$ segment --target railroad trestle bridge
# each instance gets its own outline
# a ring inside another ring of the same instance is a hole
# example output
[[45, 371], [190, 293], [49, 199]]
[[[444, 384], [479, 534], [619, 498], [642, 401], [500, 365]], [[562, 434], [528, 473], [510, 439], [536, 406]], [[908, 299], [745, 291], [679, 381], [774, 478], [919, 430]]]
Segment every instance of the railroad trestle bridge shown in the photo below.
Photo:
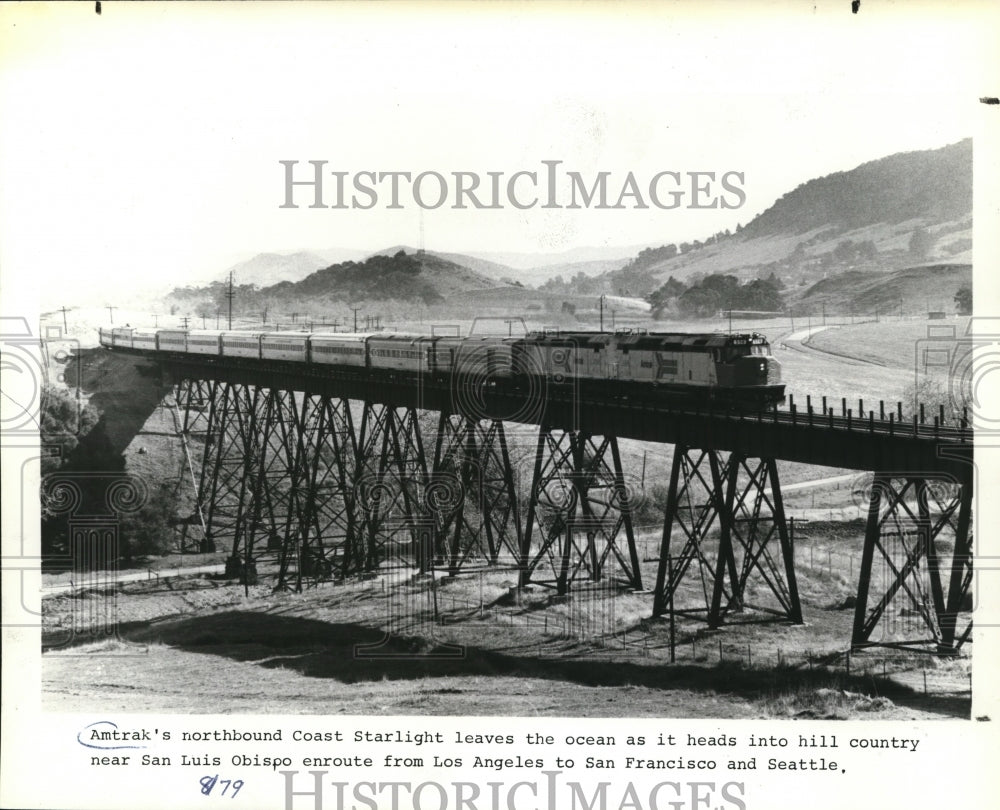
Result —
[[[338, 370], [288, 362], [132, 351], [157, 362], [174, 392], [198, 503], [185, 529], [189, 548], [231, 551], [226, 574], [252, 583], [261, 559], [277, 560], [277, 587], [298, 589], [314, 581], [367, 574], [395, 562], [453, 575], [487, 565], [517, 568], [521, 585], [540, 584], [565, 594], [585, 581], [606, 581], [636, 591], [652, 591], [652, 616], [693, 615], [717, 628], [746, 606], [797, 624], [803, 621], [792, 538], [789, 534], [776, 462], [780, 460], [874, 472], [857, 591], [851, 647], [885, 645], [954, 653], [971, 637], [968, 604], [972, 579], [973, 434], [967, 424], [945, 425], [943, 414], [903, 421], [895, 410], [821, 406], [752, 413], [669, 408], [600, 388], [542, 380], [528, 390], [493, 385], [482, 373], [443, 377], [370, 369]], [[674, 445], [655, 580], [642, 574], [633, 523], [636, 491], [622, 467], [621, 438]], [[897, 599], [919, 620], [915, 637], [873, 633]], [[514, 458], [508, 438], [512, 425], [537, 426], [529, 466]], [[750, 586], [769, 597], [766, 604], [749, 604]], [[692, 603], [691, 590], [684, 583], [699, 583], [702, 598]]]

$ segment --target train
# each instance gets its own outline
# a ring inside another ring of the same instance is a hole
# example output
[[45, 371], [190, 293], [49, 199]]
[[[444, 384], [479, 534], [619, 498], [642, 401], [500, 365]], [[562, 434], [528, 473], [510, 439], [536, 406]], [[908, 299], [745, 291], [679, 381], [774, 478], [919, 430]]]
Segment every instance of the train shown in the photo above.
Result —
[[539, 331], [516, 337], [476, 336], [463, 337], [379, 332], [371, 333], [152, 329], [128, 327], [100, 329], [100, 344], [110, 349], [245, 359], [354, 369], [375, 369], [392, 378], [404, 375], [427, 375], [434, 378], [465, 380], [473, 384], [518, 388], [539, 383], [558, 386], [574, 385], [586, 391], [600, 390], [616, 398], [643, 399], [756, 410], [775, 407], [785, 400], [780, 363], [772, 356], [767, 338], [759, 333], [690, 333], [625, 330], [615, 332]]

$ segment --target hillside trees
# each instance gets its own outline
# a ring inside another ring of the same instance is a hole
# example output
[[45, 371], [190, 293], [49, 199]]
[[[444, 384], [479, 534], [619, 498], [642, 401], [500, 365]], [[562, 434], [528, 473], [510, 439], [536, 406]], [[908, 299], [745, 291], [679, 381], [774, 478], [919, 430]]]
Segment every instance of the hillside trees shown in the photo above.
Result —
[[56, 451], [44, 454], [41, 460], [41, 472], [43, 476], [55, 471], [64, 466], [70, 455], [77, 447], [81, 437], [87, 435], [100, 419], [97, 410], [89, 404], [81, 404], [69, 390], [44, 382], [41, 391], [39, 431], [41, 447], [52, 448]]
[[[742, 285], [735, 276], [723, 274], [713, 274], [692, 285], [680, 295], [677, 301], [678, 308], [683, 315], [696, 318], [711, 317], [721, 310], [733, 309], [767, 311], [781, 311], [784, 305], [776, 278], [754, 279]], [[671, 283], [670, 281], [653, 294], [657, 300], [654, 306], [669, 297], [665, 288]]]
[[669, 306], [670, 302], [683, 294], [686, 289], [685, 285], [671, 275], [663, 285], [651, 293], [648, 298], [653, 310], [654, 317], [660, 317], [664, 309]]
[[[61, 501], [67, 490], [47, 486], [46, 479], [68, 466], [82, 439], [87, 437], [99, 422], [99, 413], [92, 405], [80, 403], [72, 393], [64, 388], [48, 383], [42, 383], [39, 416], [39, 436], [42, 453], [40, 464], [42, 483], [40, 491], [41, 520], [41, 549], [43, 555], [65, 554], [68, 548], [67, 521], [59, 513], [66, 506]], [[100, 465], [92, 458], [77, 461], [86, 469]]]
[[954, 300], [959, 314], [964, 315], [968, 315], [972, 313], [973, 305], [973, 292], [970, 284], [963, 284], [954, 295]]
[[925, 228], [919, 227], [912, 232], [908, 247], [909, 253], [912, 259], [918, 261], [925, 259], [929, 254], [936, 240]]
[[171, 549], [173, 542], [172, 520], [176, 501], [170, 484], [162, 484], [149, 491], [147, 502], [136, 512], [124, 514], [120, 519], [119, 530], [120, 551], [126, 562], [130, 563], [138, 556], [166, 554]]

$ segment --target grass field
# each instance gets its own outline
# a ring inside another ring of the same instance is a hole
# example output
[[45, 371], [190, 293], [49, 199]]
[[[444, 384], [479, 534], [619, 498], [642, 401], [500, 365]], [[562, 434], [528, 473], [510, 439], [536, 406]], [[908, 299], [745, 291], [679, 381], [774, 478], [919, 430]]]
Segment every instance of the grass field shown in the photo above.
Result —
[[[326, 584], [298, 593], [273, 593], [264, 585], [245, 589], [204, 576], [126, 584], [118, 592], [118, 637], [99, 642], [66, 633], [76, 611], [89, 610], [104, 597], [98, 593], [45, 599], [44, 703], [49, 710], [182, 711], [189, 713], [295, 713], [713, 717], [867, 717], [904, 720], [968, 715], [968, 659], [939, 663], [926, 657], [903, 659], [876, 654], [854, 656], [849, 674], [843, 641], [853, 612], [845, 607], [851, 588], [845, 573], [827, 571], [822, 553], [816, 567], [802, 566], [802, 592], [808, 615], [804, 626], [759, 621], [764, 615], [750, 610], [722, 632], [709, 632], [700, 621], [678, 620], [674, 664], [670, 664], [670, 623], [649, 618], [649, 594], [620, 592], [611, 587], [584, 588], [567, 600], [540, 586], [516, 594], [514, 572], [492, 571], [434, 580], [404, 569], [340, 585]], [[813, 533], [819, 549], [830, 542]]]

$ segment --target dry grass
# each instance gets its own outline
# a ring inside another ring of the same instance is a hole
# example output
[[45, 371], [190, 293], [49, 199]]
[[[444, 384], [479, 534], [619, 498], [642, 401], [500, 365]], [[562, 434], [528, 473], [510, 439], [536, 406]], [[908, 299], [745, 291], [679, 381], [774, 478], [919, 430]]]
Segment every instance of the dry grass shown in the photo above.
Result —
[[[394, 576], [315, 587], [303, 593], [273, 593], [264, 585], [249, 589], [201, 578], [129, 583], [117, 595], [119, 622], [116, 639], [66, 636], [75, 602], [66, 596], [45, 600], [46, 640], [52, 646], [43, 658], [45, 704], [52, 709], [102, 708], [130, 711], [240, 712], [407, 714], [713, 717], [808, 716], [812, 692], [833, 687], [873, 698], [889, 693], [894, 705], [880, 708], [879, 718], [908, 719], [963, 715], [969, 703], [959, 699], [962, 672], [940, 671], [929, 696], [896, 681], [892, 672], [906, 669], [898, 662], [875, 687], [870, 665], [847, 677], [842, 656], [853, 611], [829, 609], [844, 587], [842, 577], [815, 576], [805, 569], [800, 573], [808, 624], [792, 627], [755, 609], [731, 615], [732, 625], [711, 633], [700, 620], [682, 619], [676, 622], [676, 663], [670, 664], [670, 623], [649, 618], [650, 595], [611, 588], [582, 588], [567, 600], [540, 586], [517, 592], [514, 572], [495, 571], [435, 581], [400, 570]], [[756, 586], [749, 591], [753, 602], [766, 602], [767, 590]], [[679, 594], [678, 602], [700, 597], [694, 584]]]

